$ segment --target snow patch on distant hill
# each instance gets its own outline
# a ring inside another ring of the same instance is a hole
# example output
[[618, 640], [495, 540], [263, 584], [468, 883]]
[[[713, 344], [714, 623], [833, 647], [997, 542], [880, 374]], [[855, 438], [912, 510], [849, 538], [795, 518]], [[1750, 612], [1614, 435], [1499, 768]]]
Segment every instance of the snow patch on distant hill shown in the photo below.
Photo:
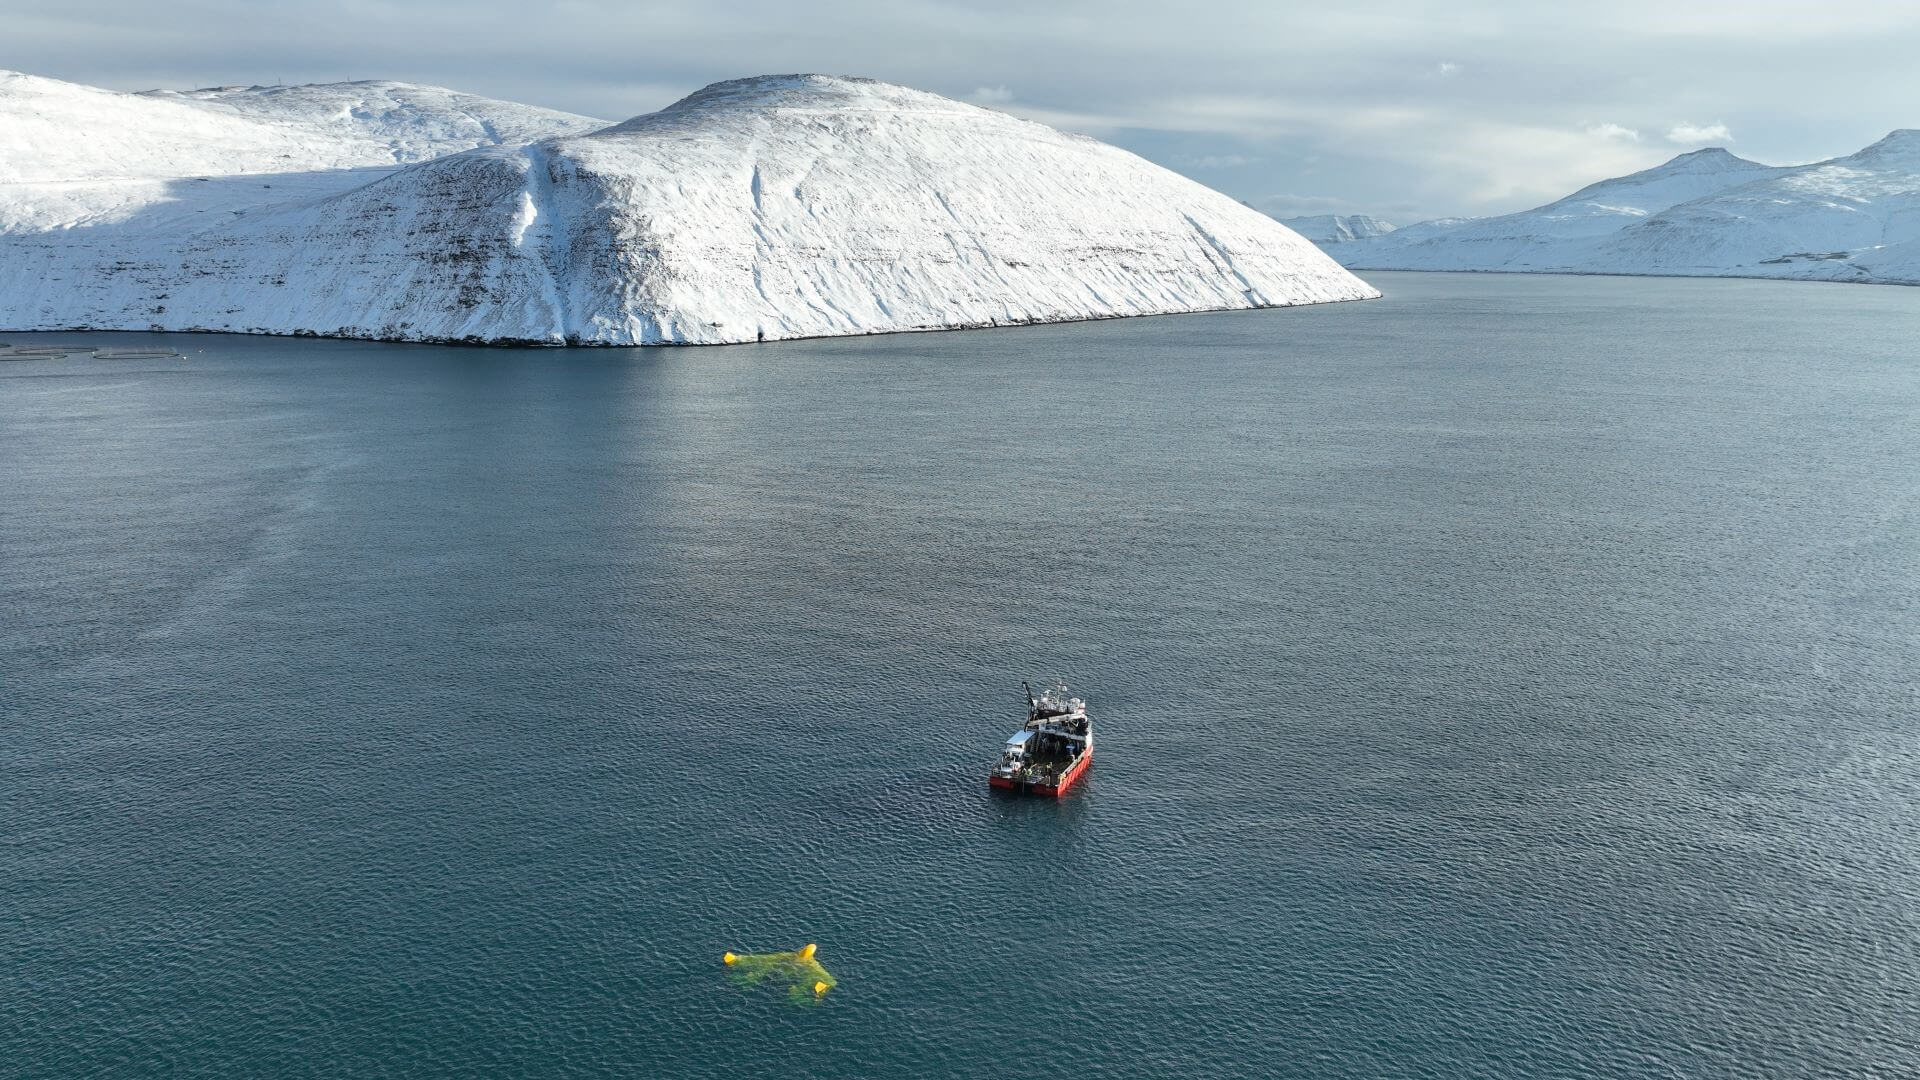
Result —
[[[0, 326], [16, 329], [202, 329], [426, 340], [610, 344], [717, 343], [1317, 303], [1379, 295], [1294, 233], [1235, 201], [1108, 145], [930, 94], [869, 80], [778, 75], [713, 85], [659, 112], [615, 125], [428, 88], [386, 83], [118, 94], [18, 75], [0, 83], [0, 141], [16, 136], [27, 164], [0, 186]], [[33, 148], [64, 126], [52, 152]]]

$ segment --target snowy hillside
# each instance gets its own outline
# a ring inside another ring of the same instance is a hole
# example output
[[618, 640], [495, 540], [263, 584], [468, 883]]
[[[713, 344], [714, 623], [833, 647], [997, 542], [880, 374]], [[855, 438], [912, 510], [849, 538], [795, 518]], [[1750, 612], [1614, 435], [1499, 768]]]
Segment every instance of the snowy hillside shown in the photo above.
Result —
[[973, 106], [885, 83], [817, 76], [774, 76], [713, 85], [662, 111], [615, 125], [437, 90], [387, 83], [116, 94], [19, 75], [0, 80], [0, 178], [0, 328], [201, 329], [489, 342], [717, 343], [1299, 304], [1379, 295], [1288, 229], [1224, 196], [1107, 145]]
[[1365, 214], [1343, 215], [1326, 214], [1277, 219], [1283, 224], [1316, 244], [1344, 243], [1386, 234], [1395, 231], [1395, 226]]
[[295, 86], [222, 87], [187, 91], [147, 91], [142, 97], [179, 101], [268, 122], [295, 121], [356, 139], [370, 139], [386, 147], [390, 162], [407, 165], [462, 150], [491, 145], [518, 146], [558, 134], [578, 134], [610, 126], [607, 121], [486, 98], [441, 88], [384, 81]]
[[406, 164], [486, 145], [518, 145], [548, 136], [589, 131], [608, 126], [606, 121], [396, 82], [120, 93], [0, 70], [0, 183], [77, 181], [104, 178], [165, 178], [270, 173]]
[[1499, 217], [1425, 224], [1331, 249], [1345, 265], [1375, 269], [1476, 270], [1706, 276], [1748, 276], [1920, 284], [1920, 132], [1902, 130], [1849, 157], [1804, 166], [1768, 167], [1713, 148], [1682, 155], [1656, 168], [1599, 183], [1547, 206]]
[[[597, 129], [607, 122], [427, 87], [374, 83], [126, 94], [0, 70], [0, 246], [11, 238], [68, 229], [120, 226], [143, 233], [172, 232], [273, 204], [337, 193], [369, 183], [403, 164], [483, 146]], [[91, 244], [105, 235], [76, 234], [76, 245]]]
[[248, 121], [186, 103], [154, 100], [9, 72], [0, 72], [0, 184], [56, 183], [136, 177], [157, 178], [341, 168], [393, 161], [372, 142], [346, 136], [318, 138], [305, 124]]

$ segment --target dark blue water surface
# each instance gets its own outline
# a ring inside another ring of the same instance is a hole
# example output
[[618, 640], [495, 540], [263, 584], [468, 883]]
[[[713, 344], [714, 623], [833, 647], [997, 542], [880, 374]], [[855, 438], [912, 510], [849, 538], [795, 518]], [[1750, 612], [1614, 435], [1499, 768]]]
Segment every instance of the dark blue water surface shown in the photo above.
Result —
[[[1757, 282], [1378, 274], [1387, 300], [1310, 309], [709, 349], [538, 352], [216, 336], [5, 335], [11, 343], [172, 344], [183, 361], [41, 360], [0, 368], [0, 1073], [31, 1077], [447, 1075], [815, 1076], [1858, 1077], [1920, 1074], [1920, 290]], [[1101, 748], [1088, 785], [1061, 803], [990, 796], [985, 765], [1019, 718], [1018, 680], [1061, 675], [1093, 702]], [[816, 1006], [728, 983], [720, 955], [813, 943], [841, 984]]]

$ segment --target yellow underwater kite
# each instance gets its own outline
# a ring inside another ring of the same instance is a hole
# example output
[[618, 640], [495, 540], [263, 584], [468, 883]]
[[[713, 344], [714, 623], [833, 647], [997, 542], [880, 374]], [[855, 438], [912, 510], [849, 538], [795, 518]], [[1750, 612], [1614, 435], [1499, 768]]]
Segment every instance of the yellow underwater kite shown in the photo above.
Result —
[[838, 981], [815, 959], [816, 945], [810, 943], [795, 951], [754, 954], [724, 953], [723, 960], [733, 979], [741, 985], [756, 985], [768, 981], [788, 984], [788, 999], [801, 1003], [820, 1000]]

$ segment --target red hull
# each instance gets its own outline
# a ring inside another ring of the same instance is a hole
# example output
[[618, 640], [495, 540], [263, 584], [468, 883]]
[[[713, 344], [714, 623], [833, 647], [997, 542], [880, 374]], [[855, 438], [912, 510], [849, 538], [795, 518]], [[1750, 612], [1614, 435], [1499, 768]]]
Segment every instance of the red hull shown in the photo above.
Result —
[[1034, 784], [1021, 788], [1011, 780], [996, 776], [990, 776], [989, 781], [991, 787], [1006, 790], [1022, 790], [1032, 794], [1057, 797], [1063, 795], [1082, 779], [1090, 765], [1093, 750], [1089, 747], [1061, 777], [1057, 784], [1049, 785]]

